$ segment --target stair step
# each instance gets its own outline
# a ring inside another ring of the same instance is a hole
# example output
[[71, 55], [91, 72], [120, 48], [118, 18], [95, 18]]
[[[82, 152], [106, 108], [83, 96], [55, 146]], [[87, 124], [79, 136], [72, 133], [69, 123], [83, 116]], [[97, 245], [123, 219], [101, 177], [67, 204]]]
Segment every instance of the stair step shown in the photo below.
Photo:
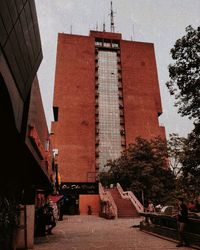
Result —
[[138, 214], [135, 208], [129, 199], [123, 199], [119, 193], [117, 189], [118, 188], [113, 188], [108, 190], [112, 196], [114, 200], [118, 210], [118, 217], [121, 218], [129, 218], [136, 217]]

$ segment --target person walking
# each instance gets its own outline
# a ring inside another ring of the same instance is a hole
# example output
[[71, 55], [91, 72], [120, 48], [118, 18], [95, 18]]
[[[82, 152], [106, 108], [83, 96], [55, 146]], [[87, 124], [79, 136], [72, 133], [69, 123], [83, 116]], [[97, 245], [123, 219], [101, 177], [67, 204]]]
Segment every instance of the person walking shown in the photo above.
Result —
[[182, 198], [178, 198], [178, 208], [177, 221], [177, 225], [179, 241], [181, 241], [175, 246], [178, 247], [189, 246], [188, 240], [187, 239], [185, 235], [185, 231], [188, 220], [188, 210], [187, 206], [184, 202], [184, 199]]

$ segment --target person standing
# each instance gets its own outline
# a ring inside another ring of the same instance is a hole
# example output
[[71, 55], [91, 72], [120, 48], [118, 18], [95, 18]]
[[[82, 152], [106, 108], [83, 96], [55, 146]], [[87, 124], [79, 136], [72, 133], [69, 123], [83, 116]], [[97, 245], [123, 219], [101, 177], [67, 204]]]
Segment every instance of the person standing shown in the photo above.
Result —
[[[147, 210], [145, 210], [149, 213], [154, 213], [155, 212], [155, 208], [153, 203], [150, 199], [148, 202]], [[148, 216], [146, 220], [146, 221], [148, 224], [152, 224], [151, 217], [152, 216]]]
[[151, 213], [155, 212], [155, 208], [153, 203], [150, 199], [148, 202], [147, 212], [150, 212]]
[[46, 204], [45, 208], [46, 212], [45, 210], [46, 215], [45, 213], [46, 217], [46, 224], [47, 228], [46, 230], [47, 234], [52, 234], [52, 230], [56, 225], [55, 216], [54, 218], [53, 208], [49, 205], [51, 204]]
[[187, 206], [184, 202], [184, 200], [183, 198], [179, 198], [178, 201], [178, 208], [177, 221], [177, 225], [179, 240], [181, 241], [175, 246], [178, 247], [189, 246], [189, 244], [185, 235], [185, 231], [188, 220], [188, 210]]
[[60, 199], [58, 203], [59, 211], [59, 219], [57, 220], [62, 221], [63, 219], [65, 205], [65, 197], [63, 196], [61, 200]]

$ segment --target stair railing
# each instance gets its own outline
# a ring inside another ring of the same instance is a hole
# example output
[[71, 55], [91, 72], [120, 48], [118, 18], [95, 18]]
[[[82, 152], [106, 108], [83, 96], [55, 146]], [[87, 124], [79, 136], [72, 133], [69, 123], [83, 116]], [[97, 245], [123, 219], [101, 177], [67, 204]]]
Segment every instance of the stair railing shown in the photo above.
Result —
[[115, 217], [116, 219], [118, 216], [118, 210], [114, 200], [110, 192], [108, 191], [106, 191], [107, 197], [108, 197], [109, 205], [110, 209], [112, 213]]
[[137, 211], [138, 212], [142, 212], [144, 211], [144, 207], [143, 206], [137, 198], [133, 193], [134, 192], [128, 191], [123, 191], [123, 190], [120, 184], [118, 183], [117, 182], [117, 187], [118, 191], [123, 199], [129, 199], [132, 203], [133, 204]]
[[101, 183], [99, 183], [99, 193], [101, 201], [105, 202], [106, 204], [105, 213], [110, 214], [114, 216], [116, 219], [118, 216], [118, 214], [117, 207], [114, 201], [112, 196], [109, 191], [105, 191]]

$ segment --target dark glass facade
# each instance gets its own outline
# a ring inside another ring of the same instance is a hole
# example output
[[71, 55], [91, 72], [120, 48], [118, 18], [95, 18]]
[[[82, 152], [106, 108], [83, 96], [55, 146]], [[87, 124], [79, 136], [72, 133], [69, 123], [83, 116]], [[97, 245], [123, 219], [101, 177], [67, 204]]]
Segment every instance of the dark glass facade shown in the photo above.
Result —
[[[1, 96], [5, 97], [1, 99], [1, 110], [0, 114], [2, 118], [0, 125], [1, 131], [3, 131], [2, 145], [4, 145], [2, 162], [6, 162], [6, 170], [2, 175], [4, 179], [12, 173], [14, 180], [7, 185], [14, 183], [20, 187], [20, 184], [27, 185], [34, 183], [49, 183], [49, 155], [45, 153], [45, 145], [49, 138], [49, 134], [44, 112], [42, 102], [39, 86], [37, 79], [37, 71], [42, 60], [42, 51], [38, 24], [35, 4], [34, 0], [0, 0], [0, 76]], [[7, 159], [8, 152], [12, 157]], [[21, 184], [21, 178], [24, 178], [24, 182]], [[16, 161], [18, 164], [16, 167]]]
[[34, 0], [8, 0], [0, 0], [0, 48], [7, 62], [20, 94], [23, 100], [27, 98], [30, 88], [39, 66], [42, 60], [42, 53], [40, 37], [37, 18], [36, 13], [35, 4]]

